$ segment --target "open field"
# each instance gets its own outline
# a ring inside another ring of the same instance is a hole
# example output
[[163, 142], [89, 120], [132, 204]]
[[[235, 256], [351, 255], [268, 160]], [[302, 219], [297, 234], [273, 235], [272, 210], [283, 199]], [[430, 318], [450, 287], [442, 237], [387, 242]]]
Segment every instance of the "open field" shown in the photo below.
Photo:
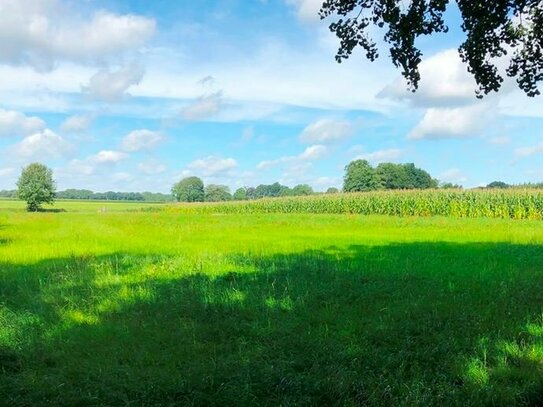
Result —
[[221, 405], [380, 405], [535, 406], [543, 403], [543, 223], [538, 220], [481, 219], [302, 214], [182, 214], [178, 207], [169, 210], [137, 211], [149, 204], [109, 203], [105, 212], [102, 203], [59, 202], [54, 207], [68, 212], [25, 213], [20, 203], [0, 201], [0, 404], [8, 406], [72, 405]]
[[[161, 203], [138, 202], [124, 201], [95, 201], [73, 200], [57, 200], [53, 205], [44, 204], [43, 209], [47, 212], [112, 212], [138, 210], [159, 207], [166, 204]], [[24, 201], [13, 199], [0, 199], [0, 212], [13, 211], [21, 211], [25, 209], [26, 205]]]

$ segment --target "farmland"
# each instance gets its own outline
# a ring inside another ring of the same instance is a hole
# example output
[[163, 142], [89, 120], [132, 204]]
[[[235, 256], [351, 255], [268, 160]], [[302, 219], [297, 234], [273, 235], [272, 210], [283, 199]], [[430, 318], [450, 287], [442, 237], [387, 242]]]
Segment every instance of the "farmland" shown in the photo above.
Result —
[[[522, 192], [515, 195], [466, 195], [473, 208], [489, 208], [486, 213], [474, 211], [434, 213], [426, 209], [435, 207], [423, 202], [421, 213], [353, 210], [352, 195], [201, 205], [161, 205], [99, 202], [56, 202], [56, 212], [26, 213], [21, 202], [0, 200], [0, 404], [12, 406], [43, 405], [424, 405], [519, 405], [534, 406], [543, 404], [543, 223], [540, 219], [541, 194]], [[351, 202], [334, 210], [317, 210], [305, 202]], [[416, 195], [387, 194], [385, 199], [407, 200]], [[359, 200], [358, 208], [371, 208]]]

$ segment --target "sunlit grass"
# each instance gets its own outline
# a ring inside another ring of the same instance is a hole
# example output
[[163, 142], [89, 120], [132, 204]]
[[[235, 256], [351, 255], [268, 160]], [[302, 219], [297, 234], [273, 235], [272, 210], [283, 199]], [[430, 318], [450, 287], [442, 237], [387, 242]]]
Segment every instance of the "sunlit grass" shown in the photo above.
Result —
[[297, 214], [184, 215], [172, 210], [142, 212], [125, 203], [116, 210], [99, 211], [93, 203], [58, 203], [66, 212], [29, 214], [0, 201], [0, 404], [7, 405], [414, 405], [537, 405], [543, 402], [543, 222], [537, 221]]

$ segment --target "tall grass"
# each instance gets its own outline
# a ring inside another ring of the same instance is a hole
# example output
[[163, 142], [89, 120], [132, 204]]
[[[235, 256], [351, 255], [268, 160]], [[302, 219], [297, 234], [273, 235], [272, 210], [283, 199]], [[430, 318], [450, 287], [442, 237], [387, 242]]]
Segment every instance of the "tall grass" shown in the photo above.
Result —
[[195, 204], [183, 204], [175, 206], [175, 210], [185, 213], [211, 214], [216, 213], [232, 214], [243, 213], [297, 213], [381, 215], [404, 216], [444, 216], [466, 218], [479, 218], [524, 219], [539, 220], [543, 219], [543, 190], [527, 189], [525, 190], [474, 190], [466, 191], [458, 190], [386, 191], [344, 194], [320, 195], [305, 197], [290, 197], [247, 201]]

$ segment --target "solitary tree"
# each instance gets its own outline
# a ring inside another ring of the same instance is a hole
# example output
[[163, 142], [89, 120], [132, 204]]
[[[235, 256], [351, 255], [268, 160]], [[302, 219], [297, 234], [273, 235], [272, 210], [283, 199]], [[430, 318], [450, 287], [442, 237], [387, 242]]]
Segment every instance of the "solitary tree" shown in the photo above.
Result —
[[379, 183], [375, 171], [367, 160], [356, 160], [353, 161], [345, 167], [344, 185], [343, 190], [346, 192], [351, 192], [368, 191], [378, 189]]
[[[516, 79], [518, 86], [529, 96], [539, 95], [538, 85], [543, 79], [543, 2], [539, 0], [456, 0], [462, 18], [461, 27], [467, 37], [459, 47], [460, 56], [474, 77], [479, 88], [476, 93], [478, 97], [500, 89], [503, 79], [495, 63], [496, 59], [510, 54], [507, 75]], [[336, 60], [340, 62], [350, 57], [355, 48], [361, 47], [369, 60], [374, 61], [378, 56], [378, 47], [371, 35], [380, 30], [384, 30], [384, 42], [390, 44], [390, 56], [394, 65], [402, 69], [402, 73], [412, 90], [416, 90], [420, 79], [419, 66], [423, 54], [415, 43], [420, 36], [449, 31], [443, 15], [453, 0], [323, 0], [321, 18], [334, 17], [329, 29], [341, 40]]]
[[326, 194], [334, 194], [339, 193], [339, 189], [335, 187], [329, 187], [326, 192]]
[[204, 185], [201, 179], [197, 177], [189, 177], [183, 179], [177, 183], [172, 187], [172, 194], [178, 202], [203, 202], [205, 197], [204, 190]]
[[44, 165], [39, 163], [33, 163], [24, 168], [17, 182], [17, 194], [18, 198], [26, 201], [28, 211], [39, 211], [44, 203], [52, 204], [54, 201], [56, 188], [52, 170], [48, 168]]

